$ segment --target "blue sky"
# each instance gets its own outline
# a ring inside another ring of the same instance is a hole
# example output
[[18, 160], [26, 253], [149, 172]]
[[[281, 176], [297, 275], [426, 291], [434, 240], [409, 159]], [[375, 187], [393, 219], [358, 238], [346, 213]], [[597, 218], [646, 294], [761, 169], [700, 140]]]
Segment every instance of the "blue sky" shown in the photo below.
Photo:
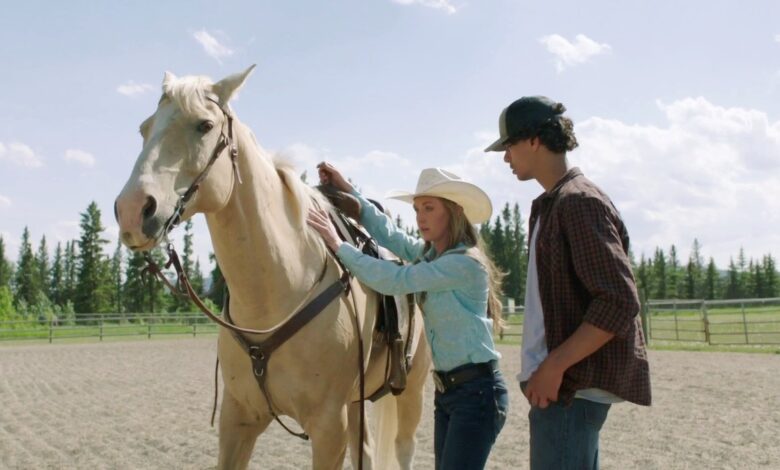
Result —
[[[45, 234], [50, 247], [78, 236], [79, 215], [93, 199], [101, 207], [107, 237], [115, 244], [117, 230], [111, 207], [142, 146], [137, 127], [155, 109], [164, 72], [212, 76], [213, 80], [258, 64], [233, 107], [265, 148], [283, 154], [312, 176], [316, 162], [326, 159], [341, 167], [368, 195], [381, 199], [389, 189], [412, 189], [422, 167], [442, 166], [485, 188], [496, 206], [518, 202], [525, 217], [541, 186], [516, 181], [498, 155], [481, 152], [496, 137], [498, 113], [513, 100], [524, 95], [545, 94], [567, 105], [581, 144], [569, 159], [609, 193], [627, 222], [636, 256], [675, 244], [682, 259], [687, 257], [694, 237], [698, 237], [705, 257], [712, 256], [722, 269], [742, 246], [749, 258], [780, 252], [780, 3], [773, 1], [556, 1], [467, 0], [221, 1], [212, 1], [58, 2], [2, 0], [0, 27], [0, 228], [10, 259], [16, 259], [23, 227], [28, 225], [35, 245]], [[211, 245], [201, 216], [196, 217], [196, 249], [205, 270]], [[401, 202], [388, 202], [388, 207], [411, 223], [413, 213]]]

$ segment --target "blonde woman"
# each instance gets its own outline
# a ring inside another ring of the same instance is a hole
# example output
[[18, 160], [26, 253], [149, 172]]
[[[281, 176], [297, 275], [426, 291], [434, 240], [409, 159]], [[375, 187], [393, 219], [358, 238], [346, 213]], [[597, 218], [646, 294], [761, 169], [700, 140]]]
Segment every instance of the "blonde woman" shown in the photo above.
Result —
[[414, 193], [394, 191], [389, 197], [413, 203], [421, 240], [409, 236], [365, 198], [330, 164], [322, 163], [318, 166], [320, 181], [352, 194], [361, 202], [360, 222], [379, 243], [410, 264], [402, 266], [365, 255], [350, 245], [341, 241], [327, 215], [319, 211], [310, 212], [308, 221], [352, 273], [362, 282], [382, 294], [391, 295], [415, 293], [422, 310], [427, 338], [431, 348], [434, 366], [434, 380], [436, 384], [434, 445], [436, 469], [483, 469], [498, 434], [504, 425], [508, 406], [507, 388], [498, 366], [499, 355], [493, 340], [493, 333], [501, 321], [501, 306], [498, 300], [500, 277], [483, 248], [474, 224], [489, 221], [492, 211], [490, 199], [481, 189], [445, 170], [434, 168], [422, 170]]

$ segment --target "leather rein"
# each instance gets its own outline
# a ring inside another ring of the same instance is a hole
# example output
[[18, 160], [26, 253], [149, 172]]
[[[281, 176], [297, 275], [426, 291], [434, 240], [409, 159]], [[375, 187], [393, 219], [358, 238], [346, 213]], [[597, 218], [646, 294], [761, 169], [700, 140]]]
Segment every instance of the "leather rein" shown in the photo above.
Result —
[[[168, 256], [165, 268], [174, 267], [177, 277], [176, 285], [170, 282], [148, 252], [143, 253], [148, 266], [143, 271], [152, 274], [165, 284], [174, 295], [188, 298], [211, 320], [229, 331], [240, 346], [250, 357], [254, 376], [266, 400], [271, 416], [288, 432], [305, 440], [310, 438], [304, 432], [296, 433], [287, 427], [279, 418], [273, 407], [271, 398], [266, 386], [268, 361], [274, 351], [313, 319], [328, 305], [342, 294], [350, 295], [350, 274], [334, 254], [333, 256], [342, 271], [342, 276], [299, 310], [295, 311], [278, 325], [266, 330], [257, 330], [238, 326], [231, 320], [229, 312], [229, 297], [225, 298], [224, 319], [211, 311], [194, 290], [183, 267], [172, 243], [168, 242], [166, 249]], [[160, 238], [167, 239], [168, 233], [180, 223], [187, 204], [198, 190], [201, 182], [205, 179], [213, 165], [224, 150], [228, 148], [235, 177], [239, 184], [242, 183], [237, 164], [238, 150], [233, 138], [233, 114], [212, 96], [206, 96], [207, 99], [217, 105], [226, 118], [218, 141], [205, 167], [178, 200], [173, 213], [164, 225]], [[355, 310], [358, 333], [360, 361], [361, 441], [363, 441], [364, 423], [364, 381], [363, 348], [359, 319]], [[328, 264], [326, 257], [323, 269], [306, 298], [308, 298], [324, 278]], [[263, 341], [251, 341], [244, 335], [265, 335], [272, 334]], [[212, 427], [216, 410], [217, 398], [215, 394], [214, 409], [212, 416]], [[362, 469], [362, 451], [359, 457], [359, 465]], [[215, 385], [218, 378], [215, 374]], [[217, 371], [219, 363], [217, 358]]]

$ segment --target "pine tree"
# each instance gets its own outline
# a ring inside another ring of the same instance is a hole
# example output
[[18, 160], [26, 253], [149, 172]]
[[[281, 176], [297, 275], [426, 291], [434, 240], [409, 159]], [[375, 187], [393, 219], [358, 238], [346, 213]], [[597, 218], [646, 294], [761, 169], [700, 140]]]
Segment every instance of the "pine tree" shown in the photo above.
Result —
[[[192, 285], [194, 271], [193, 262], [193, 235], [192, 231], [193, 225], [192, 219], [189, 219], [185, 224], [185, 232], [183, 237], [184, 245], [182, 255], [182, 269]], [[189, 299], [185, 297], [175, 297], [174, 304], [177, 311], [189, 311], [191, 308], [191, 303]], [[195, 288], [193, 284], [193, 289]]]
[[51, 283], [51, 270], [45, 234], [41, 239], [38, 250], [35, 256], [35, 263], [37, 271], [36, 278], [36, 283], [39, 287], [39, 292], [49, 298], [49, 287]]
[[51, 272], [48, 296], [52, 303], [59, 306], [63, 305], [64, 295], [63, 296], [64, 280], [64, 257], [61, 242], [58, 242], [55, 251]]
[[745, 271], [741, 273], [741, 280], [743, 292], [745, 297], [751, 298], [756, 297], [755, 288], [754, 267], [754, 263], [751, 257], [747, 264], [747, 267]]
[[776, 264], [770, 253], [764, 256], [763, 263], [764, 274], [766, 290], [766, 296], [770, 298], [777, 297], [780, 291], [780, 288], [778, 278], [778, 274], [776, 268]]
[[512, 243], [513, 247], [512, 260], [516, 264], [518, 273], [515, 288], [515, 292], [514, 296], [520, 304], [524, 304], [526, 280], [528, 265], [528, 260], [526, 234], [523, 225], [520, 211], [519, 204], [515, 203], [512, 212], [512, 221], [514, 240]]
[[667, 288], [667, 264], [665, 254], [661, 248], [656, 248], [653, 264], [653, 275], [654, 285], [653, 296], [657, 299], [668, 299]]
[[142, 276], [142, 271], [146, 265], [143, 254], [139, 252], [133, 252], [128, 250], [128, 260], [125, 272], [123, 288], [123, 311], [131, 313], [142, 313], [147, 311], [148, 303], [147, 299], [148, 295], [147, 282], [158, 282], [150, 276], [145, 279]]
[[110, 303], [116, 313], [122, 313], [123, 301], [122, 297], [123, 279], [123, 257], [121, 240], [117, 240], [117, 244], [111, 260], [111, 269], [110, 276], [112, 284], [112, 287]]
[[75, 294], [74, 305], [76, 313], [100, 313], [107, 312], [110, 308], [109, 298], [110, 286], [108, 275], [107, 263], [102, 247], [109, 242], [101, 237], [104, 228], [100, 220], [101, 214], [94, 200], [81, 215], [81, 236], [79, 242], [78, 269], [78, 277]]
[[733, 258], [730, 258], [729, 267], [726, 279], [726, 286], [724, 294], [726, 299], [738, 299], [743, 297], [738, 270]]
[[666, 270], [667, 274], [667, 283], [666, 281], [667, 294], [670, 298], [675, 299], [679, 298], [680, 292], [680, 281], [681, 277], [680, 272], [680, 263], [677, 257], [676, 245], [672, 244], [669, 251], [669, 258], [668, 265]]
[[72, 304], [75, 303], [75, 293], [77, 282], [77, 270], [76, 247], [76, 243], [74, 239], [66, 243], [63, 266], [64, 275], [63, 285], [61, 290], [62, 294], [62, 306], [69, 302]]
[[710, 257], [705, 276], [704, 283], [704, 299], [711, 300], [717, 298], [719, 291], [719, 274], [713, 258]]
[[519, 280], [520, 278], [520, 256], [518, 247], [516, 243], [516, 239], [513, 221], [508, 202], [502, 210], [501, 217], [504, 226], [503, 239], [505, 241], [504, 252], [500, 255], [503, 259], [504, 266], [502, 270], [506, 273], [503, 283], [503, 291], [505, 296], [516, 299], [520, 298]]
[[648, 263], [643, 253], [640, 257], [640, 262], [638, 266], [637, 273], [637, 286], [640, 296], [643, 301], [649, 298], [648, 295], [650, 291], [650, 273], [648, 267]]
[[207, 295], [208, 298], [213, 301], [216, 306], [223, 306], [225, 295], [225, 281], [218, 264], [214, 253], [210, 253], [209, 257], [214, 266], [210, 274], [211, 282], [211, 286]]
[[766, 298], [766, 288], [765, 284], [764, 271], [761, 264], [757, 260], [754, 264], [751, 258], [751, 265], [753, 269], [753, 286], [754, 284], [753, 296], [757, 298]]
[[13, 266], [10, 261], [6, 258], [5, 251], [5, 243], [2, 236], [0, 236], [0, 290], [4, 287], [8, 288], [10, 293], [11, 284], [13, 277]]
[[703, 261], [701, 255], [701, 247], [697, 239], [694, 239], [693, 246], [686, 269], [684, 281], [684, 286], [686, 297], [689, 299], [695, 299], [703, 297], [703, 284], [702, 280], [703, 266]]
[[752, 274], [750, 270], [748, 270], [748, 264], [743, 247], [740, 247], [737, 264], [739, 275], [739, 288], [741, 297], [747, 297], [751, 295], [750, 293], [752, 289]]
[[15, 307], [19, 308], [21, 301], [28, 305], [33, 305], [37, 302], [38, 288], [36, 282], [38, 275], [35, 265], [35, 261], [30, 240], [29, 228], [25, 227], [23, 232], [15, 275], [14, 281], [15, 293], [15, 297], [14, 301]]
[[[203, 275], [201, 270], [201, 266], [198, 258], [197, 258], [194, 266], [192, 275], [190, 279], [193, 289], [199, 296], [203, 295], [204, 281]], [[194, 307], [190, 306], [187, 310], [190, 310]]]
[[[160, 280], [151, 276], [146, 282], [148, 304], [147, 311], [153, 313], [169, 311], [169, 306], [175, 311], [175, 304], [174, 299], [176, 298]], [[148, 253], [158, 266], [163, 267], [166, 261], [166, 256], [161, 247], [157, 246]], [[163, 273], [168, 276], [171, 273]]]

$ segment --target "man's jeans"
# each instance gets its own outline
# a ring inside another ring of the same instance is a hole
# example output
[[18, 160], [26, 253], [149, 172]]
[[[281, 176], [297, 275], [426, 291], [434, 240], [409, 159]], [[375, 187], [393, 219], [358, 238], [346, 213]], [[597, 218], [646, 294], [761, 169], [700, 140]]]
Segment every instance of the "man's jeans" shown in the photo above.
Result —
[[599, 466], [598, 448], [599, 444], [599, 432], [606, 418], [611, 405], [582, 399], [574, 399], [569, 407], [553, 402], [546, 408], [531, 407], [529, 412], [530, 434], [530, 470], [597, 470]]
[[436, 392], [435, 399], [435, 420], [434, 443], [436, 470], [462, 469], [464, 470], [483, 469], [491, 449], [506, 420], [508, 405], [507, 389], [501, 371], [495, 371], [493, 376], [481, 377], [462, 384], [444, 393]]

